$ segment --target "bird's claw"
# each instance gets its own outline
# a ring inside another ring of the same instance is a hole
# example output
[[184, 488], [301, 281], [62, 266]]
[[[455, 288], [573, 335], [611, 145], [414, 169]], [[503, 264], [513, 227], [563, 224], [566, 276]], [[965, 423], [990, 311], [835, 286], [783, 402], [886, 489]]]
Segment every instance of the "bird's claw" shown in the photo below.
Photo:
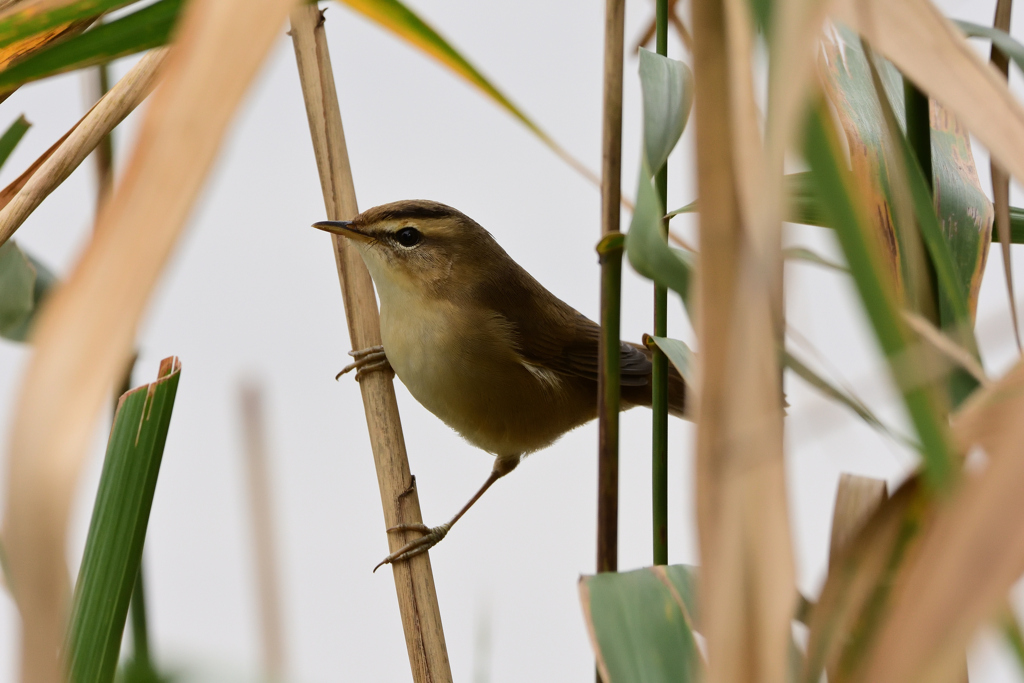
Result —
[[353, 370], [356, 370], [355, 379], [359, 382], [364, 374], [372, 371], [385, 369], [391, 370], [390, 364], [388, 360], [382, 345], [378, 345], [363, 349], [350, 351], [349, 355], [355, 359], [354, 362], [346, 366], [336, 375], [335, 379], [338, 380], [343, 375]]
[[443, 539], [447, 534], [451, 527], [449, 522], [436, 527], [428, 527], [420, 522], [419, 524], [399, 524], [387, 529], [388, 533], [411, 531], [422, 533], [421, 537], [410, 542], [386, 557], [374, 568], [374, 572], [385, 564], [406, 561], [429, 550]]

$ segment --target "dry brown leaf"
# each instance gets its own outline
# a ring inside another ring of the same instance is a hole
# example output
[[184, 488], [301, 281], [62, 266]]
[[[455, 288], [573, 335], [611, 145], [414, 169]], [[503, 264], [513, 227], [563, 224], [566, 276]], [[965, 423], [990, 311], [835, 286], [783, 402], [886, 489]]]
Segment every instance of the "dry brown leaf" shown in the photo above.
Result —
[[[92, 18], [63, 24], [17, 41], [0, 48], [0, 70], [3, 70], [21, 59], [41, 50], [55, 41], [83, 32], [92, 22]], [[25, 7], [24, 2], [13, 9], [17, 12], [21, 12]], [[0, 23], [4, 18], [0, 16]]]
[[800, 679], [804, 683], [818, 683], [823, 670], [828, 670], [830, 683], [842, 683], [850, 680], [851, 672], [868, 646], [879, 621], [898, 566], [904, 557], [913, 550], [921, 526], [929, 509], [918, 479], [912, 479], [901, 486], [870, 518], [852, 542], [845, 545], [836, 557], [830, 558], [829, 576], [811, 615], [810, 630], [805, 667]]
[[771, 303], [781, 282], [772, 275], [781, 259], [778, 242], [772, 239], [772, 225], [748, 222], [765, 203], [764, 163], [750, 79], [751, 28], [746, 1], [728, 0], [724, 3], [695, 3], [693, 7], [696, 104], [698, 191], [702, 201], [699, 330], [702, 352], [697, 445], [698, 513], [703, 571], [701, 618], [708, 646], [709, 680], [715, 683], [754, 681], [780, 683], [786, 679], [790, 621], [796, 597], [783, 468], [780, 393]]
[[70, 502], [96, 418], [131, 349], [137, 324], [152, 290], [180, 234], [236, 108], [282, 26], [293, 0], [192, 0], [185, 10], [161, 88], [155, 93], [122, 182], [99, 218], [92, 241], [66, 281], [52, 294], [35, 327], [33, 353], [21, 386], [11, 437], [5, 540], [23, 624], [21, 679], [27, 683], [56, 683], [62, 679], [62, 668], [57, 656], [62, 641], [66, 606], [60, 591], [65, 579], [64, 543]]
[[1003, 608], [1008, 591], [1024, 570], [1024, 499], [1020, 494], [1020, 482], [1024, 480], [1024, 459], [1020, 452], [1024, 439], [1024, 394], [1022, 390], [1023, 362], [969, 403], [955, 421], [958, 442], [973, 445], [968, 437], [976, 435], [990, 457], [983, 473], [966, 479], [950, 501], [945, 501], [932, 523], [927, 524], [918, 549], [906, 563], [891, 598], [892, 609], [868, 657], [863, 660], [856, 680], [877, 683], [955, 681], [962, 673], [962, 654], [979, 625]]
[[[45, 152], [29, 169], [0, 194], [0, 244], [6, 242], [42, 201], [68, 177], [96, 147], [102, 139], [142, 102], [155, 85], [159, 69], [166, 55], [167, 48], [159, 48], [149, 52], [55, 145]], [[18, 188], [12, 197], [9, 191]]]
[[887, 486], [884, 480], [844, 473], [840, 477], [834, 508], [829, 554], [830, 564], [834, 564], [838, 559], [842, 551], [854, 539], [877, 509], [883, 504], [887, 497]]
[[[947, 336], [924, 317], [909, 311], [903, 310], [902, 314], [909, 327], [926, 343], [943, 355], [954, 364], [966, 370], [984, 387], [991, 383], [983, 368], [974, 356]], [[921, 355], [919, 347], [914, 347], [913, 353]]]
[[1001, 426], [1024, 414], [1024, 363], [1018, 363], [997, 382], [973, 394], [952, 417], [952, 434], [961, 453], [967, 453], [971, 447], [978, 445], [991, 455], [1005, 452], [1012, 445], [1005, 442], [1008, 433]]
[[[887, 486], [886, 481], [844, 473], [840, 478], [835, 501], [830, 543], [829, 564], [831, 568], [841, 564], [843, 551], [852, 543], [887, 499]], [[834, 667], [829, 670], [829, 680], [839, 680], [842, 676]]]

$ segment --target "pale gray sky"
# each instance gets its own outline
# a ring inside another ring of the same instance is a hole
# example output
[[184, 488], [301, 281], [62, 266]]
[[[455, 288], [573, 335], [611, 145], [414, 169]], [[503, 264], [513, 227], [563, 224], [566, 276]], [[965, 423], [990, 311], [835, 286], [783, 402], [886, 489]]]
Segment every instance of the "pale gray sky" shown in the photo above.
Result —
[[[170, 667], [197, 661], [245, 676], [259, 661], [250, 533], [244, 495], [237, 385], [241, 378], [257, 377], [266, 389], [290, 679], [302, 682], [407, 680], [409, 671], [390, 571], [369, 572], [386, 553], [381, 506], [356, 383], [333, 380], [349, 348], [329, 239], [308, 226], [324, 214], [290, 40], [279, 40], [233, 127], [205, 192], [140, 330], [136, 384], [153, 379], [160, 357], [177, 354], [183, 370], [147, 540], [146, 564], [155, 655]], [[506, 250], [552, 291], [593, 318], [598, 310], [598, 193], [503, 112], [439, 66], [339, 5], [329, 4], [327, 28], [361, 208], [404, 198], [430, 198], [457, 206], [491, 231]], [[497, 484], [431, 555], [455, 680], [470, 679], [482, 614], [490, 617], [491, 681], [592, 681], [592, 661], [576, 593], [577, 577], [594, 569], [596, 427], [589, 424], [527, 460], [514, 474]], [[603, 3], [476, 3], [463, 0], [409, 2], [546, 129], [594, 170], [599, 163]], [[910, 456], [790, 378], [789, 476], [800, 587], [813, 595], [824, 577], [832, 501], [840, 471], [900, 480], [913, 462]], [[789, 269], [790, 320], [881, 413], [896, 422], [900, 418], [848, 283], [839, 275], [802, 265]], [[479, 485], [491, 467], [490, 457], [471, 447], [420, 406], [396, 383], [412, 465], [426, 523], [446, 521]], [[91, 229], [93, 177], [89, 163], [47, 200], [18, 233], [19, 243], [60, 272], [69, 270]], [[23, 88], [0, 107], [0, 127], [23, 112], [35, 125], [0, 175], [6, 184], [68, 128], [83, 112], [82, 79], [71, 75]], [[649, 412], [638, 409], [623, 417], [620, 567], [650, 564]], [[697, 563], [692, 507], [692, 426], [675, 420], [671, 426], [670, 561]], [[1014, 358], [998, 254], [992, 251], [979, 312], [979, 330], [988, 369], [1000, 372]], [[635, 58], [626, 62], [625, 191], [633, 195], [639, 154], [639, 91]], [[5, 445], [13, 406], [27, 349], [0, 340], [0, 438]], [[80, 486], [68, 561], [77, 569], [106, 435], [98, 424], [92, 463]], [[651, 327], [650, 285], [626, 269], [622, 336], [635, 340]], [[692, 131], [688, 131], [670, 164], [670, 207], [692, 200]], [[996, 640], [986, 640], [971, 663], [974, 681], [1017, 681]], [[0, 683], [14, 680], [17, 619], [7, 595], [0, 597]], [[954, 16], [988, 23], [995, 1], [940, 3]], [[653, 2], [638, 0], [627, 7], [627, 43], [631, 45], [653, 13]], [[836, 256], [831, 236], [817, 228], [793, 228], [794, 239]], [[672, 301], [670, 333], [694, 341], [677, 301]], [[987, 155], [975, 147], [984, 187], [988, 188]], [[134, 117], [117, 139], [126, 154]], [[673, 39], [671, 56], [690, 59]]]

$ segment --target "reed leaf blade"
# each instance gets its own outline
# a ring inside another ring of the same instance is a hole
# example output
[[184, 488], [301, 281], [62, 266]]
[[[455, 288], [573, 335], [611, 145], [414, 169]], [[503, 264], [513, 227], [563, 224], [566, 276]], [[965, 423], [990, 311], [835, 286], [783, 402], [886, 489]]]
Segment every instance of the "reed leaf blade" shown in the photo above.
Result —
[[0, 48], [68, 23], [98, 16], [105, 12], [130, 4], [136, 0], [57, 0], [32, 0], [13, 5], [6, 12], [0, 13]]
[[173, 357], [162, 361], [158, 378], [154, 383], [136, 388], [122, 396], [114, 419], [77, 583], [68, 634], [68, 669], [73, 683], [110, 683], [115, 674], [129, 603], [141, 562], [147, 527], [180, 375], [180, 363]]
[[26, 83], [69, 71], [102, 64], [164, 44], [168, 41], [183, 4], [182, 0], [160, 0], [155, 4], [47, 48], [21, 61], [0, 73], [0, 89], [6, 89]]
[[691, 683], [701, 679], [704, 666], [694, 635], [697, 598], [694, 571], [689, 567], [668, 567], [658, 566], [622, 573], [608, 573], [581, 577], [579, 589], [585, 617], [604, 683], [626, 683], [630, 681]]
[[938, 414], [929, 387], [907, 379], [916, 374], [909, 365], [914, 363], [914, 357], [907, 352], [909, 336], [893, 296], [895, 288], [878, 255], [883, 249], [874, 242], [879, 239], [862, 216], [863, 206], [857, 197], [853, 179], [840, 154], [835, 133], [830, 127], [831, 121], [820, 105], [813, 110], [805, 130], [805, 155], [813, 171], [818, 193], [823, 200], [823, 207], [834, 225], [863, 304], [883, 352], [889, 361], [893, 376], [904, 397], [904, 402], [920, 439], [925, 470], [930, 484], [943, 491], [951, 485], [954, 473], [946, 425]]
[[31, 125], [22, 115], [10, 125], [0, 138], [0, 169], [5, 164], [8, 158]]

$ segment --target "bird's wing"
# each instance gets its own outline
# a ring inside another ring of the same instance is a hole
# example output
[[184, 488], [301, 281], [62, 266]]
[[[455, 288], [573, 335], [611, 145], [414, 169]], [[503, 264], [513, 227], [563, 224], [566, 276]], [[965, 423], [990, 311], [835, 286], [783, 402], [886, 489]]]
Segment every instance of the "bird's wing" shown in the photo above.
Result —
[[[586, 378], [597, 382], [599, 364], [598, 351], [600, 327], [549, 292], [524, 270], [520, 269], [519, 277], [491, 279], [490, 285], [476, 292], [484, 304], [507, 321], [513, 333], [521, 355], [526, 362], [544, 367], [559, 373]], [[623, 386], [642, 386], [649, 382], [651, 367], [649, 355], [643, 347], [626, 343], [620, 343], [620, 381]], [[518, 283], [513, 292], [508, 287], [508, 282]]]
[[[576, 313], [578, 317], [575, 327], [576, 331], [572, 338], [565, 341], [558, 353], [549, 359], [549, 364], [558, 371], [597, 381], [600, 360], [598, 356], [600, 329], [598, 325], [580, 314]], [[626, 343], [620, 343], [620, 384], [627, 386], [640, 386], [648, 384], [651, 372], [651, 363], [649, 358], [640, 347]]]

